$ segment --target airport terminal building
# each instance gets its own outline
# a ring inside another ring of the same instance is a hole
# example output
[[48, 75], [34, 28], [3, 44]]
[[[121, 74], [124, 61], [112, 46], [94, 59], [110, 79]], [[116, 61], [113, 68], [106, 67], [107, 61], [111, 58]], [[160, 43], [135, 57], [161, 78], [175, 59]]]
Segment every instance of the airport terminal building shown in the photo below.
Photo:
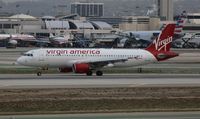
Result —
[[50, 33], [61, 35], [59, 34], [63, 33], [86, 33], [84, 34], [93, 33], [110, 33], [111, 29], [112, 31], [112, 26], [105, 22], [97, 21], [77, 20], [67, 20], [57, 19], [53, 17], [48, 16], [48, 17], [37, 18], [32, 16], [21, 14], [17, 15], [16, 15], [8, 17], [1, 17], [0, 20], [0, 30], [1, 34], [6, 34], [4, 33], [11, 34], [30, 34], [35, 36], [39, 36], [48, 37]]
[[100, 17], [104, 16], [104, 3], [86, 3], [74, 2], [76, 3], [72, 3], [71, 6], [71, 14], [77, 14], [81, 16], [82, 17]]
[[160, 25], [159, 24], [160, 21], [159, 18], [153, 18], [146, 16], [132, 16], [116, 18], [112, 17], [108, 18], [108, 17], [91, 17], [86, 20], [86, 18], [82, 17], [78, 18], [77, 20], [65, 18], [65, 17], [60, 18], [56, 18], [51, 16], [46, 16], [39, 18], [34, 17], [29, 15], [19, 14], [8, 17], [0, 17], [0, 33], [17, 34], [17, 33], [22, 34], [30, 34], [39, 37], [48, 37], [50, 33], [56, 34], [59, 35], [65, 33], [69, 33], [67, 34], [74, 33], [83, 34], [88, 37], [92, 36], [92, 34], [104, 34], [109, 33], [114, 30], [128, 31], [129, 30], [133, 31], [146, 30], [154, 30], [159, 29]]

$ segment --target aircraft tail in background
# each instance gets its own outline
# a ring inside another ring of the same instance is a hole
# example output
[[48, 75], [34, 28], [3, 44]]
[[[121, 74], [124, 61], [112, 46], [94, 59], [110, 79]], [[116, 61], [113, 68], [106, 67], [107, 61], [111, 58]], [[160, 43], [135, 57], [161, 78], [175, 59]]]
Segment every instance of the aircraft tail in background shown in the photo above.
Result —
[[178, 17], [177, 15], [176, 22], [177, 20], [175, 30], [175, 34], [182, 34], [184, 24], [185, 24], [187, 16], [186, 11], [182, 11], [184, 12], [180, 15]]
[[[175, 31], [174, 33], [175, 35], [179, 35], [183, 34], [183, 27], [186, 22], [187, 16], [187, 15], [186, 11], [183, 11], [181, 15], [176, 16], [175, 19], [176, 23], [175, 21], [176, 26], [175, 24]], [[166, 26], [168, 24], [163, 24], [160, 29], [163, 30]]]

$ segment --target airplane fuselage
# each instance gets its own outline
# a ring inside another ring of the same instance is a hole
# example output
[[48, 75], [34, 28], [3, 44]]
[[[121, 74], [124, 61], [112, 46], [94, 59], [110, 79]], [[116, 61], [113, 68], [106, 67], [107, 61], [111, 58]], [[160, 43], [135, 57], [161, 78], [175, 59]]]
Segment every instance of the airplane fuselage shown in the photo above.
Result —
[[[156, 58], [149, 52], [145, 50], [139, 49], [39, 49], [35, 50], [31, 50], [25, 54], [32, 54], [29, 56], [23, 56], [19, 58], [17, 62], [24, 65], [28, 66], [39, 67], [60, 68], [61, 67], [72, 67], [74, 63], [75, 64], [87, 62], [93, 63], [94, 62], [110, 62], [108, 66], [115, 66], [123, 67], [134, 66], [151, 63], [156, 61]], [[114, 63], [111, 61], [117, 61], [115, 60], [119, 60], [119, 62], [114, 62]]]

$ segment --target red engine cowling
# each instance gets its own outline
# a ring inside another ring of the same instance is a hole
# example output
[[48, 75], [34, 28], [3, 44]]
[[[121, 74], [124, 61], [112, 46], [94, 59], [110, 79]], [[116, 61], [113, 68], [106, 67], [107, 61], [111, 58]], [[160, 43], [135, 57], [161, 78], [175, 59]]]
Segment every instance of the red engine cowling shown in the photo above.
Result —
[[90, 69], [90, 68], [89, 64], [74, 64], [73, 67], [75, 73], [87, 73]]
[[65, 67], [67, 68], [59, 68], [59, 70], [61, 73], [65, 73], [72, 72], [72, 68], [71, 68]]

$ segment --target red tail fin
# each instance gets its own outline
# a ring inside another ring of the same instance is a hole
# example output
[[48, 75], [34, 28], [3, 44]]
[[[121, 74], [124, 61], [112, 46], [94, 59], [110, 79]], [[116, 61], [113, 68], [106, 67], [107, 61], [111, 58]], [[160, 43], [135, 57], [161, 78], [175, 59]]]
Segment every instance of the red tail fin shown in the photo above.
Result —
[[177, 56], [178, 54], [171, 52], [170, 53], [171, 44], [172, 42], [175, 29], [175, 24], [168, 24], [163, 31], [159, 34], [158, 38], [157, 38], [145, 49], [147, 50], [153, 54], [157, 59], [159, 61], [171, 58]]

